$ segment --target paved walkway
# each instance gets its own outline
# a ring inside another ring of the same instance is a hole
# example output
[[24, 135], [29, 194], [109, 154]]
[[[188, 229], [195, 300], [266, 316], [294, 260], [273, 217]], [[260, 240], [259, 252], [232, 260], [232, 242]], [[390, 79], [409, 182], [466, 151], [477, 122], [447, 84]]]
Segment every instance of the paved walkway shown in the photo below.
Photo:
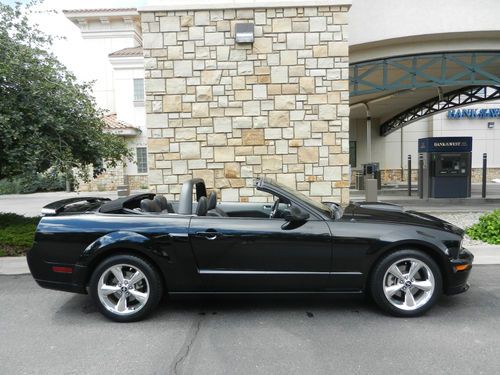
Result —
[[[469, 246], [469, 249], [475, 256], [474, 264], [479, 265], [483, 265], [500, 264], [500, 245], [486, 245], [484, 246]], [[0, 257], [0, 275], [9, 275], [26, 274], [30, 273], [28, 267], [25, 257]]]

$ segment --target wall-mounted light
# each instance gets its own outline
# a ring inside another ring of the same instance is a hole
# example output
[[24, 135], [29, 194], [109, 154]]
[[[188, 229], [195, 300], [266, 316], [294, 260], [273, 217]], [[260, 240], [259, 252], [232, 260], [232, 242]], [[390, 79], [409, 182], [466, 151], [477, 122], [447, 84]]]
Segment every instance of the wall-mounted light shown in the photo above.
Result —
[[254, 41], [254, 24], [252, 23], [237, 23], [235, 26], [235, 39], [236, 43], [253, 43]]
[[495, 126], [495, 122], [488, 122], [487, 124], [489, 129], [493, 129]]

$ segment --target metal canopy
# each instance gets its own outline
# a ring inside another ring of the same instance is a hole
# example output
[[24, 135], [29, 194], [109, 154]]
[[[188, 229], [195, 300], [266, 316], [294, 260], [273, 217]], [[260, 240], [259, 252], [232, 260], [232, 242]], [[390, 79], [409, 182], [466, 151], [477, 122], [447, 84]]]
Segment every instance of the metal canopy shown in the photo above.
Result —
[[418, 55], [394, 57], [351, 64], [350, 69], [350, 95], [353, 100], [357, 96], [380, 93], [384, 91], [397, 91], [432, 87], [455, 86], [488, 85], [500, 85], [499, 69], [500, 65], [500, 52], [470, 51], [472, 52], [459, 52], [423, 54]]
[[385, 136], [403, 127], [421, 119], [431, 116], [439, 112], [479, 102], [497, 99], [500, 99], [500, 86], [471, 86], [462, 88], [423, 102], [407, 110], [402, 112], [380, 125], [380, 135]]

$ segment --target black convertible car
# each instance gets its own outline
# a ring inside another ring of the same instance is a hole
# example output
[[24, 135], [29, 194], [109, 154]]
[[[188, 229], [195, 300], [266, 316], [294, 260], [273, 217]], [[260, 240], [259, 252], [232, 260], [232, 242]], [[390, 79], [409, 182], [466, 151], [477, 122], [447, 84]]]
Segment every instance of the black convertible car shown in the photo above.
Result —
[[287, 187], [266, 178], [258, 178], [255, 184], [260, 200], [274, 203], [217, 203], [215, 192], [207, 193], [203, 179], [193, 179], [183, 184], [179, 202], [168, 202], [162, 195], [140, 194], [114, 200], [82, 197], [55, 202], [43, 208], [43, 217], [36, 231], [34, 246], [27, 255], [31, 273], [41, 287], [80, 293], [89, 293], [103, 314], [117, 322], [140, 320], [153, 310], [164, 294], [245, 293], [368, 293], [383, 310], [398, 316], [414, 316], [424, 313], [435, 303], [441, 293], [454, 294], [468, 290], [467, 280], [472, 266], [473, 255], [462, 247], [463, 231], [447, 222], [419, 212], [405, 211], [399, 206], [381, 203], [352, 203], [344, 209], [335, 203], [319, 203]]

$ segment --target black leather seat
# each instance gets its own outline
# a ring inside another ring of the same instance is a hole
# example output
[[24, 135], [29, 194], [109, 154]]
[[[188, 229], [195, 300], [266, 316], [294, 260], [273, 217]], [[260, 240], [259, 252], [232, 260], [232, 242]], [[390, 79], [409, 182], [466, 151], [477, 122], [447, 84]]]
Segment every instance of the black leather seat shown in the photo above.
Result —
[[199, 216], [205, 216], [207, 215], [208, 207], [208, 201], [206, 197], [202, 196], [198, 201], [198, 203], [196, 209], [196, 215]]
[[158, 202], [154, 200], [148, 199], [142, 199], [140, 203], [140, 207], [143, 212], [152, 212], [159, 213], [161, 212], [161, 208]]
[[155, 195], [154, 200], [155, 201], [157, 201], [161, 209], [161, 212], [171, 213], [175, 213], [175, 212], [172, 205], [169, 203], [168, 202], [165, 196], [161, 195]]
[[217, 207], [217, 197], [216, 193], [213, 191], [209, 194], [208, 201], [208, 209], [207, 216], [211, 216], [226, 217], [228, 216], [224, 211]]

